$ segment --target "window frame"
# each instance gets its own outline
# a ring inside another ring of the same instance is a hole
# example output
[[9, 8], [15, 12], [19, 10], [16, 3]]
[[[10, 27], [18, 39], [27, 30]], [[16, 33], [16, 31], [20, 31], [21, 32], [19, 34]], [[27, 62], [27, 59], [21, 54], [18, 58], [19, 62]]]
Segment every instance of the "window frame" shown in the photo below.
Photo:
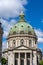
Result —
[[22, 46], [24, 43], [24, 39], [21, 39], [20, 42]]
[[15, 47], [16, 41], [17, 40], [13, 40], [14, 47]]
[[29, 47], [33, 46], [32, 45], [32, 40], [30, 38], [29, 43]]

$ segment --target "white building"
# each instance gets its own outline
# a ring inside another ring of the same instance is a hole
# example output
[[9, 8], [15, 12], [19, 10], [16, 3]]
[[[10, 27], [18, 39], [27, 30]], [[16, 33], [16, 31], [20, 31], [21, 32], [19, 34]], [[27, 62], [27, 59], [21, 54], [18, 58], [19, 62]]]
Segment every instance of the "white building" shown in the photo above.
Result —
[[24, 14], [22, 13], [20, 14], [20, 18], [18, 22], [18, 23], [13, 26], [10, 31], [7, 39], [7, 46], [8, 48], [3, 51], [4, 56], [8, 61], [8, 65], [37, 65], [37, 59], [38, 55], [37, 50], [37, 37], [35, 32], [31, 25], [27, 23], [26, 22], [24, 18]]

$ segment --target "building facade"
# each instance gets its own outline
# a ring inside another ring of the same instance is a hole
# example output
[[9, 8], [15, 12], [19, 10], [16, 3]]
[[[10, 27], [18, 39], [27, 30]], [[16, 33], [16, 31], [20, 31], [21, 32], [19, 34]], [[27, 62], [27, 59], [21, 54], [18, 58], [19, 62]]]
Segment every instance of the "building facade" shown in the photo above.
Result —
[[0, 25], [0, 63], [1, 63], [2, 51], [2, 39], [3, 33], [3, 29], [1, 25], [1, 22]]
[[11, 29], [7, 38], [7, 50], [6, 48], [3, 52], [3, 56], [8, 60], [8, 65], [37, 65], [37, 59], [38, 55], [37, 51], [38, 53], [37, 48], [37, 37], [35, 32], [31, 25], [27, 23], [26, 22], [24, 18], [24, 14], [22, 11], [20, 15], [19, 14], [20, 19], [19, 19], [17, 24], [14, 25]]

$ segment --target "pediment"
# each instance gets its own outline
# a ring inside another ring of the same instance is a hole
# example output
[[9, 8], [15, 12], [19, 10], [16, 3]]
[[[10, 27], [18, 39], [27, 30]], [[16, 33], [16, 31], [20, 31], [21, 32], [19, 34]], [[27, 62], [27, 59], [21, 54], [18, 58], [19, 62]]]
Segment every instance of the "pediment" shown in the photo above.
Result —
[[29, 49], [29, 48], [23, 45], [24, 46], [20, 46], [15, 49]]

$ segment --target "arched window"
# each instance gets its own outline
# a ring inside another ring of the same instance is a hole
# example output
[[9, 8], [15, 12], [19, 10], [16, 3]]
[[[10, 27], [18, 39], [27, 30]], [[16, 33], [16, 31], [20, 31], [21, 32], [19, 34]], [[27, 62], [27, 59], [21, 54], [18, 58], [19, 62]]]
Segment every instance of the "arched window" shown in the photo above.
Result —
[[20, 41], [21, 45], [25, 44], [24, 43], [24, 40], [22, 38]]
[[14, 31], [13, 34], [16, 34], [16, 31]]
[[16, 42], [14, 39], [13, 41], [14, 47]]
[[29, 31], [28, 34], [32, 35], [31, 31]]
[[32, 44], [30, 43], [32, 43], [30, 39], [29, 42], [29, 46], [30, 48]]

